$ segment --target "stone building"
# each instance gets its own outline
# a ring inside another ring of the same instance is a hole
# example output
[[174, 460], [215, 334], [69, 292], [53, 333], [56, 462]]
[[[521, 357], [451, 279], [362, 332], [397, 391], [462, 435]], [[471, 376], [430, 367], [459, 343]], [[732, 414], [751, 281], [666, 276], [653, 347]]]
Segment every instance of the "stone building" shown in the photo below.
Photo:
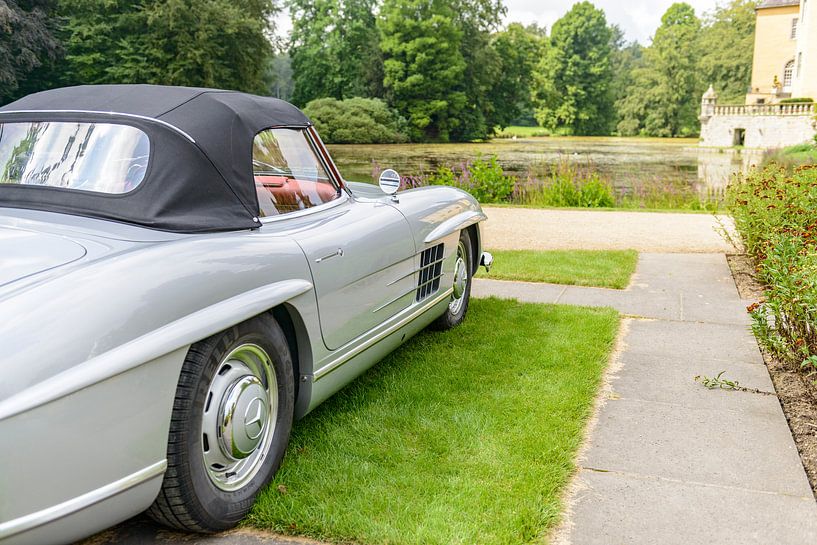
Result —
[[741, 145], [752, 148], [778, 148], [809, 141], [815, 136], [815, 108], [813, 102], [787, 102], [793, 99], [817, 99], [817, 4], [817, 0], [764, 0], [757, 6], [752, 78], [744, 105], [717, 105], [717, 94], [711, 86], [701, 99], [701, 146], [725, 147]]

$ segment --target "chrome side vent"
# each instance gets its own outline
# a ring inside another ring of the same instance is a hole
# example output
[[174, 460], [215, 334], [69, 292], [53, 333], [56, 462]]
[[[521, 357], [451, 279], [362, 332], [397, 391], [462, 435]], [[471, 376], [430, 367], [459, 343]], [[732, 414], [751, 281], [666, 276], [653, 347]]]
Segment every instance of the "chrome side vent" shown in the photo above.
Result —
[[438, 291], [442, 274], [443, 256], [444, 244], [439, 244], [425, 250], [421, 253], [418, 285], [416, 295], [416, 300], [418, 303]]

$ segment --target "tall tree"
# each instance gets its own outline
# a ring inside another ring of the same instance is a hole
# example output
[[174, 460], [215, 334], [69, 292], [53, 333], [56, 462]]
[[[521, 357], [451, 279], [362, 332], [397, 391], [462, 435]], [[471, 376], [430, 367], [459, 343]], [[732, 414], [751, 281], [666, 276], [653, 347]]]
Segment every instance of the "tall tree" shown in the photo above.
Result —
[[461, 50], [463, 31], [457, 20], [458, 14], [449, 0], [384, 0], [378, 22], [380, 30], [385, 72], [384, 87], [389, 102], [408, 120], [411, 140], [427, 140], [448, 141], [459, 127], [460, 118], [468, 104], [468, 96], [460, 89], [467, 66]]
[[531, 112], [533, 108], [532, 95], [533, 77], [534, 71], [545, 49], [546, 37], [535, 28], [533, 32], [519, 23], [512, 23], [504, 30], [495, 34], [493, 38], [493, 46], [500, 60], [500, 77], [495, 79], [489, 98], [494, 110], [493, 119], [496, 125], [503, 127], [510, 125], [516, 119]]
[[328, 97], [341, 98], [382, 96], [383, 64], [378, 44], [379, 39], [374, 12], [377, 4], [377, 0], [288, 0], [293, 26], [290, 42], [290, 53], [294, 75], [294, 86], [293, 101], [301, 105], [317, 98]]
[[757, 3], [753, 0], [731, 0], [726, 4], [717, 6], [705, 19], [699, 45], [701, 53], [699, 64], [702, 84], [707, 85], [712, 84], [723, 101], [742, 102], [747, 89], [750, 84], [754, 44], [754, 34], [756, 17], [755, 10]]
[[628, 95], [617, 103], [622, 119], [617, 127], [622, 134], [644, 134], [656, 136], [674, 136], [695, 134], [699, 130], [698, 109], [702, 89], [697, 67], [699, 37], [701, 24], [692, 7], [685, 3], [676, 3], [671, 6], [662, 17], [662, 24], [656, 32], [652, 44], [644, 52], [643, 65], [633, 70], [633, 81]]
[[561, 127], [573, 134], [583, 135], [608, 133], [612, 122], [614, 110], [610, 89], [612, 79], [611, 58], [612, 33], [607, 24], [604, 12], [589, 2], [585, 1], [575, 4], [568, 13], [554, 24], [548, 49], [537, 70], [537, 96], [539, 104], [536, 114], [537, 119], [541, 125], [554, 129]]
[[54, 60], [61, 54], [62, 48], [56, 36], [58, 20], [55, 16], [56, 1], [50, 0], [0, 0], [0, 103], [16, 98], [26, 86], [26, 81], [36, 69]]
[[466, 104], [451, 135], [453, 140], [464, 141], [484, 138], [493, 132], [494, 126], [498, 124], [497, 115], [500, 114], [491, 99], [491, 92], [502, 76], [502, 58], [493, 46], [491, 36], [499, 27], [502, 17], [506, 11], [501, 0], [451, 0], [456, 15], [455, 23], [460, 29], [462, 36], [459, 47], [465, 66], [463, 77], [456, 89], [466, 95]]
[[266, 77], [269, 96], [289, 101], [291, 99], [294, 86], [293, 73], [290, 55], [286, 52], [278, 52], [269, 62], [266, 69]]
[[[643, 63], [643, 48], [637, 41], [625, 42], [623, 31], [616, 25], [611, 25], [612, 37], [611, 44], [612, 48], [611, 61], [613, 76], [610, 87], [612, 99], [617, 103], [626, 97], [631, 88], [633, 71]], [[616, 108], [616, 126], [622, 120], [620, 111]]]
[[78, 83], [148, 83], [216, 87], [254, 92], [266, 92], [265, 72], [271, 53], [272, 18], [277, 8], [273, 0], [142, 0], [138, 2], [127, 2], [123, 0], [62, 0], [62, 9], [68, 18], [67, 31], [67, 69], [69, 80]]

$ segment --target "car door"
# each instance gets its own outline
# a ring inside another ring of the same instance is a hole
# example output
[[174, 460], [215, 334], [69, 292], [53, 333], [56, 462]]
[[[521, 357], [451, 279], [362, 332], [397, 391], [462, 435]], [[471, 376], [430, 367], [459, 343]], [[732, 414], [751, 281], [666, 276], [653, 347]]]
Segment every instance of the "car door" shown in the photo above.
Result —
[[384, 322], [410, 305], [414, 296], [414, 243], [407, 221], [400, 212], [388, 204], [349, 200], [310, 228], [299, 232], [294, 237], [302, 248], [309, 261], [318, 300], [321, 328], [325, 344], [329, 349], [337, 349]]
[[319, 142], [308, 130], [292, 128], [275, 128], [260, 132], [254, 142], [253, 167], [264, 231], [289, 236], [299, 244], [309, 262], [318, 304], [322, 336], [327, 349], [337, 349], [381, 324], [412, 304], [415, 292], [415, 244], [408, 222], [402, 214], [387, 202], [375, 199], [355, 199], [338, 185], [329, 172], [337, 172]]

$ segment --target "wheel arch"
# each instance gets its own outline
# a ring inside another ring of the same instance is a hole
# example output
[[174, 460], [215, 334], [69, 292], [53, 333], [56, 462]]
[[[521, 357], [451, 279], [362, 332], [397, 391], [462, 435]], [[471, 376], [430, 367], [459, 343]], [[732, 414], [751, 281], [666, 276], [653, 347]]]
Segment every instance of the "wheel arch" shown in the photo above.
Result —
[[311, 382], [310, 378], [313, 370], [313, 356], [308, 332], [305, 322], [296, 307], [286, 302], [274, 307], [269, 311], [278, 323], [284, 333], [292, 357], [293, 373], [295, 380], [295, 393], [296, 397], [295, 410], [296, 419], [306, 413], [311, 396]]
[[475, 274], [479, 266], [481, 251], [481, 244], [479, 224], [475, 223], [467, 227], [466, 230], [469, 234], [471, 245], [471, 275]]

